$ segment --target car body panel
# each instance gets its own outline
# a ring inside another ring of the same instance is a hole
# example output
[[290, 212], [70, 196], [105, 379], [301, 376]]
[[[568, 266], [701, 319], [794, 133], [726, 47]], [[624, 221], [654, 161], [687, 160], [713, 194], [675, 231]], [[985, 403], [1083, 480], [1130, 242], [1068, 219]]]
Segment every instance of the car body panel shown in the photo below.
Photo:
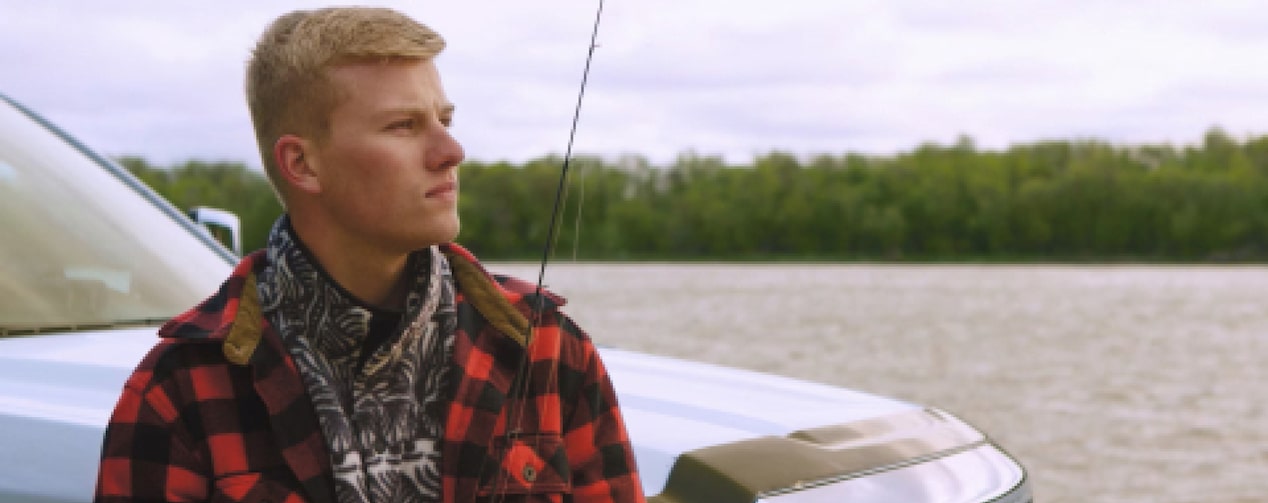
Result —
[[0, 501], [10, 501], [21, 495], [36, 495], [56, 501], [87, 501], [91, 496], [95, 482], [104, 427], [131, 371], [157, 339], [154, 328], [21, 337], [0, 340], [0, 433], [0, 453], [22, 453], [0, 455]]
[[783, 436], [795, 431], [825, 425], [870, 419], [902, 411], [918, 409], [916, 405], [856, 391], [777, 376], [608, 348], [603, 348], [603, 357], [617, 389], [631, 438], [639, 439], [635, 445], [641, 477], [648, 494], [658, 494], [664, 486], [673, 462], [680, 453], [715, 445], [725, 444], [762, 436]]
[[910, 502], [970, 503], [988, 502], [997, 503], [1030, 503], [1032, 496], [1024, 471], [1016, 461], [994, 445], [985, 444], [941, 457], [846, 477], [832, 483], [788, 491], [763, 497], [759, 501], [771, 503], [887, 503]]

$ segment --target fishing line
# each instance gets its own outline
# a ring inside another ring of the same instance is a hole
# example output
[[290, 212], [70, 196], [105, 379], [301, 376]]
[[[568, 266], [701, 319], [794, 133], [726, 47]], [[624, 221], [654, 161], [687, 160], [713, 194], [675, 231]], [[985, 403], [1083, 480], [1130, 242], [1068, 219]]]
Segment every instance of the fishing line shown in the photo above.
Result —
[[[592, 60], [597, 45], [596, 41], [603, 8], [603, 0], [598, 0], [598, 4], [580, 86], [574, 110], [571, 127], [555, 195], [551, 217], [535, 290], [535, 296], [528, 336], [524, 345], [524, 354], [520, 361], [511, 386], [508, 402], [507, 421], [505, 434], [508, 453], [517, 436], [521, 433], [517, 429], [524, 412], [522, 401], [526, 399], [531, 377], [528, 363], [531, 358], [532, 342], [543, 315], [545, 298], [543, 291], [545, 270], [554, 249], [561, 209], [564, 199], [574, 141]], [[500, 501], [506, 498], [505, 487], [512, 475], [508, 469], [503, 476], [501, 468], [502, 460], [497, 460], [499, 467], [493, 489], [494, 501]], [[548, 387], [557, 376], [558, 355], [548, 377]], [[534, 481], [529, 481], [530, 489]], [[480, 473], [484, 472], [483, 463]]]
[[583, 168], [580, 172], [580, 179], [578, 183], [579, 188], [574, 225], [573, 257], [572, 258], [573, 262], [577, 261], [579, 248], [582, 216], [582, 210], [584, 206], [585, 185], [585, 181], [588, 170]]

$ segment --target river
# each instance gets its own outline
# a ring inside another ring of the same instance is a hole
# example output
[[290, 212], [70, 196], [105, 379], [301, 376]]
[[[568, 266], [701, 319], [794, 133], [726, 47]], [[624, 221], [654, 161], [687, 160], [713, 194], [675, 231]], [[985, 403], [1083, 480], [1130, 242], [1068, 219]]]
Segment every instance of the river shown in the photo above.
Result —
[[[797, 264], [556, 264], [549, 266], [546, 285], [570, 299], [566, 309], [599, 343], [770, 372], [885, 394], [947, 409], [983, 429], [1029, 468], [1037, 501], [1048, 503], [1099, 502], [1268, 502], [1268, 266], [1154, 266]], [[536, 265], [494, 264], [490, 269], [536, 280]]]

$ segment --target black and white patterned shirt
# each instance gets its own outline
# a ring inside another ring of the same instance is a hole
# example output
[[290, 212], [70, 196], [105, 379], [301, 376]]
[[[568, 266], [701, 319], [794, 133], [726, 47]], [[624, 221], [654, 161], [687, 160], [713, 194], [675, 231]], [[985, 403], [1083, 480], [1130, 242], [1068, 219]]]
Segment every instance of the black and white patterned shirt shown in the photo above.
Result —
[[454, 284], [445, 257], [434, 247], [413, 253], [406, 269], [411, 281], [400, 320], [381, 342], [366, 344], [375, 312], [332, 280], [297, 238], [286, 217], [272, 228], [267, 247], [269, 266], [258, 278], [261, 305], [266, 318], [278, 330], [302, 377], [310, 395], [331, 455], [339, 503], [387, 503], [438, 502], [441, 498], [440, 451], [453, 340], [456, 323]]

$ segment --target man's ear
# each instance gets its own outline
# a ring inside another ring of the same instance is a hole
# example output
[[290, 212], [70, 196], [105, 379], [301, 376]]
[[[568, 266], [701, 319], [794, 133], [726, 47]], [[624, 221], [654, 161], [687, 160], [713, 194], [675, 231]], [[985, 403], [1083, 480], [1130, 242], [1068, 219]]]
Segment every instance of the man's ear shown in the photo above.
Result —
[[287, 134], [280, 137], [275, 143], [273, 151], [274, 158], [280, 175], [293, 188], [300, 191], [313, 194], [321, 192], [321, 186], [318, 177], [318, 169], [311, 154], [314, 148], [311, 142], [301, 137]]

